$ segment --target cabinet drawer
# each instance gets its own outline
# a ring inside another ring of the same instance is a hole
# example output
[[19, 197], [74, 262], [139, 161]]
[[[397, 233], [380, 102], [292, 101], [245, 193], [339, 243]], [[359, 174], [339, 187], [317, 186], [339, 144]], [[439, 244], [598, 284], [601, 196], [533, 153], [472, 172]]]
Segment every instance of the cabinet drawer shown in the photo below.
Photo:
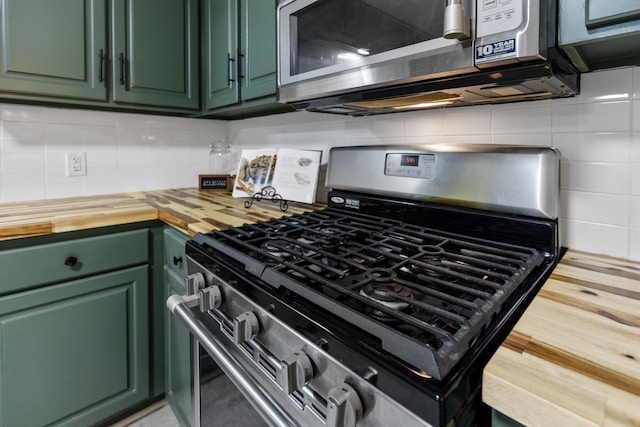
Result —
[[104, 235], [30, 246], [7, 250], [0, 252], [0, 275], [3, 279], [0, 284], [0, 295], [28, 288], [72, 279], [102, 272], [149, 262], [148, 229], [141, 229]]
[[164, 229], [164, 264], [183, 278], [187, 276], [187, 268], [185, 250], [185, 243], [189, 238], [188, 236], [173, 229], [168, 227]]

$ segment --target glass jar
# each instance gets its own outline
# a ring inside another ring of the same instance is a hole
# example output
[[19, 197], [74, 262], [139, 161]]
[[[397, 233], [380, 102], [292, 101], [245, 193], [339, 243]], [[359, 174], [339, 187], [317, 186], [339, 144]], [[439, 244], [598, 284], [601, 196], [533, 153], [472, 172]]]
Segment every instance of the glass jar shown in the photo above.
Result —
[[230, 144], [225, 141], [217, 141], [209, 145], [210, 150], [209, 155], [209, 173], [217, 175], [231, 175], [236, 173], [235, 169], [234, 156], [231, 150]]

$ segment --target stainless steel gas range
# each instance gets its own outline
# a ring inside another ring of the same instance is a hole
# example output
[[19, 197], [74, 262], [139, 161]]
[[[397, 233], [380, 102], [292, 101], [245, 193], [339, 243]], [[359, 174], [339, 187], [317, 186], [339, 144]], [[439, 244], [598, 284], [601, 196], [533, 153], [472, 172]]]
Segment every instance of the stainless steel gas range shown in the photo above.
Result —
[[[206, 391], [202, 361], [196, 371], [196, 418], [203, 425], [223, 425], [230, 415], [238, 425], [315, 426], [476, 426], [488, 423], [488, 408], [480, 402], [482, 369], [559, 260], [558, 229], [559, 153], [551, 148], [490, 145], [416, 146], [343, 147], [331, 149], [326, 181], [331, 190], [326, 208], [194, 236], [187, 244], [187, 295], [173, 295], [166, 304], [188, 327], [206, 356], [212, 358], [215, 368], [209, 376], [226, 382]], [[241, 410], [232, 415], [228, 397], [240, 394]]]

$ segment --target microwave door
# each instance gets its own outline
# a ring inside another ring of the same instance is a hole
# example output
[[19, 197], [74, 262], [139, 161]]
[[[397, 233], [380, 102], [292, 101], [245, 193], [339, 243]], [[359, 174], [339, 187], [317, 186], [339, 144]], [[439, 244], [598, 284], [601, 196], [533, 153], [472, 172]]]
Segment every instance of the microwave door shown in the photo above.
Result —
[[[443, 38], [445, 7], [444, 0], [295, 0], [278, 7], [278, 32], [279, 84], [284, 87], [298, 83], [309, 86], [308, 91], [318, 92], [299, 96], [322, 94], [361, 87], [371, 87], [392, 81], [397, 82], [430, 76], [435, 77], [473, 71], [473, 52], [470, 38], [462, 41]], [[474, 6], [469, 2], [464, 12], [471, 13]]]

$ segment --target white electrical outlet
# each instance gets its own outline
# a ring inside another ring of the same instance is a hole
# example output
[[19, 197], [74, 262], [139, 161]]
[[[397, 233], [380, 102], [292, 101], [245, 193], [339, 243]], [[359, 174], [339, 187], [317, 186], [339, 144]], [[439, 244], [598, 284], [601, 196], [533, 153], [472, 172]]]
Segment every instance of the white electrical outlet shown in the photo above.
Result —
[[86, 157], [84, 152], [66, 152], [66, 174], [68, 177], [73, 176], [81, 176], [86, 175]]

